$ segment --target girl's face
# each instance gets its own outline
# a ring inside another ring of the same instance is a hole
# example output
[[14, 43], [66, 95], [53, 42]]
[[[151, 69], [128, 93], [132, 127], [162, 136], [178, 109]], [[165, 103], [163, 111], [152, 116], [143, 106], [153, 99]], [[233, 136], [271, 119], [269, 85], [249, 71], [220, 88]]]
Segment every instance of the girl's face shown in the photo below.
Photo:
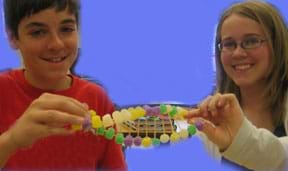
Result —
[[[259, 23], [251, 19], [235, 14], [233, 14], [224, 20], [221, 30], [221, 43], [223, 50], [221, 53], [221, 61], [224, 69], [227, 74], [240, 88], [247, 87], [256, 86], [260, 85], [264, 83], [270, 68], [271, 58], [271, 51], [264, 33]], [[236, 42], [238, 44], [234, 50], [233, 48], [233, 44], [234, 46]], [[226, 51], [223, 51], [225, 47]]]
[[12, 42], [16, 48], [20, 50], [25, 67], [25, 74], [34, 79], [38, 78], [52, 80], [58, 80], [67, 77], [67, 73], [75, 60], [78, 52], [78, 36], [77, 24], [75, 16], [71, 14], [67, 10], [56, 12], [54, 8], [46, 9], [30, 16], [22, 19], [19, 24], [18, 30], [19, 38], [12, 37]]

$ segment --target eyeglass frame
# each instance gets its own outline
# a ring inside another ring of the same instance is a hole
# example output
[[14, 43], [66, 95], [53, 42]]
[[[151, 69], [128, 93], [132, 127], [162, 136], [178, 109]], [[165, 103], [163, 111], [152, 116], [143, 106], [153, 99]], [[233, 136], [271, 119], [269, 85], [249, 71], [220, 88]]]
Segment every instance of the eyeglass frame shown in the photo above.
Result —
[[[228, 52], [232, 52], [238, 48], [236, 47], [240, 46], [242, 49], [247, 50], [251, 49], [255, 49], [259, 47], [263, 44], [263, 42], [267, 41], [267, 39], [255, 36], [251, 36], [257, 38], [257, 40], [259, 40], [258, 45], [254, 47], [250, 47], [250, 48], [245, 47], [244, 43], [246, 42], [244, 41], [248, 39], [245, 39], [239, 42], [233, 41], [234, 45], [234, 48], [230, 50], [225, 50], [223, 51], [223, 47], [222, 43], [223, 43], [222, 41], [217, 44], [217, 46], [220, 52]], [[221, 47], [222, 45], [222, 49]]]

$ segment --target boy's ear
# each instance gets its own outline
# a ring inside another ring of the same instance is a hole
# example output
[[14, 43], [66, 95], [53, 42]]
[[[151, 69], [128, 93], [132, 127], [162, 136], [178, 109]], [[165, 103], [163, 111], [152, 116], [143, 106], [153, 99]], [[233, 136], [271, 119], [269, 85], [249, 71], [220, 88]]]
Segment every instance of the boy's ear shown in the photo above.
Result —
[[11, 30], [7, 29], [6, 30], [7, 34], [9, 43], [12, 48], [16, 50], [17, 49], [18, 49], [17, 43], [17, 39], [15, 35], [13, 34]]

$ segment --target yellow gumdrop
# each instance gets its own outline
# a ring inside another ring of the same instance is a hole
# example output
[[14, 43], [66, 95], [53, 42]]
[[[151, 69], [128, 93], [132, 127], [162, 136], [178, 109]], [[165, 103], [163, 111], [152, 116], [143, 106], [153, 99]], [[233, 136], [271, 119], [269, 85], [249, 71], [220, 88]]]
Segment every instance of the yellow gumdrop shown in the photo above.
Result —
[[171, 112], [172, 108], [172, 106], [168, 104], [167, 106], [166, 104], [167, 111], [166, 109], [167, 112], [165, 113], [167, 113]]
[[151, 146], [152, 142], [151, 138], [150, 137], [146, 137], [142, 139], [142, 144], [144, 147], [148, 147]]
[[180, 137], [178, 134], [178, 133], [175, 132], [171, 134], [170, 138], [171, 142], [175, 142], [179, 141]]
[[121, 115], [123, 118], [123, 122], [128, 121], [126, 120], [130, 120], [131, 116], [131, 113], [127, 110], [126, 109], [122, 109], [121, 111]]
[[184, 139], [188, 138], [189, 134], [187, 130], [185, 129], [181, 130], [179, 133], [181, 138]]
[[160, 137], [160, 141], [163, 143], [167, 143], [168, 142], [170, 138], [169, 139], [169, 135], [165, 134], [162, 134]]
[[113, 119], [112, 119], [110, 114], [104, 114], [106, 115], [102, 116], [102, 122], [104, 127], [109, 127], [114, 125], [114, 123]]
[[185, 109], [181, 107], [179, 107], [178, 112], [179, 115], [184, 117], [185, 116], [188, 114], [188, 110]]
[[90, 115], [91, 117], [97, 115], [96, 111], [91, 109], [92, 110], [89, 110]]
[[99, 128], [103, 126], [101, 119], [99, 115], [94, 115], [96, 116], [92, 116], [91, 120], [92, 126], [92, 128]]
[[122, 123], [124, 119], [123, 120], [123, 116], [120, 115], [122, 114], [118, 111], [114, 111], [112, 114], [112, 116], [114, 120], [115, 123], [118, 124]]
[[135, 109], [137, 112], [139, 117], [143, 117], [147, 114], [146, 113], [145, 109], [139, 106], [138, 105]]
[[133, 120], [135, 120], [139, 118], [138, 112], [133, 108], [128, 108], [128, 110], [131, 114], [131, 115], [130, 119]]

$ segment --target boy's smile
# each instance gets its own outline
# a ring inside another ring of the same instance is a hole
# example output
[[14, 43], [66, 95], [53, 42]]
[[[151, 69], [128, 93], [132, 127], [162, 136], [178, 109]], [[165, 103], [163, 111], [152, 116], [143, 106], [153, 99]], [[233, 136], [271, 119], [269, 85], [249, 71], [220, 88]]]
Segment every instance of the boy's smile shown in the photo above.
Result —
[[75, 16], [67, 11], [69, 10], [57, 11], [53, 8], [50, 8], [22, 19], [19, 24], [18, 30], [19, 38], [12, 37], [12, 43], [14, 43], [15, 47], [19, 49], [21, 53], [25, 67], [25, 76], [28, 82], [34, 86], [43, 89], [57, 90], [64, 89], [69, 87], [68, 81], [71, 81], [67, 74], [75, 60], [78, 52], [78, 33], [77, 22]]
[[67, 57], [68, 56], [63, 56], [65, 57], [57, 57], [45, 58], [41, 58], [44, 60], [48, 62], [55, 63], [60, 63], [64, 61]]

